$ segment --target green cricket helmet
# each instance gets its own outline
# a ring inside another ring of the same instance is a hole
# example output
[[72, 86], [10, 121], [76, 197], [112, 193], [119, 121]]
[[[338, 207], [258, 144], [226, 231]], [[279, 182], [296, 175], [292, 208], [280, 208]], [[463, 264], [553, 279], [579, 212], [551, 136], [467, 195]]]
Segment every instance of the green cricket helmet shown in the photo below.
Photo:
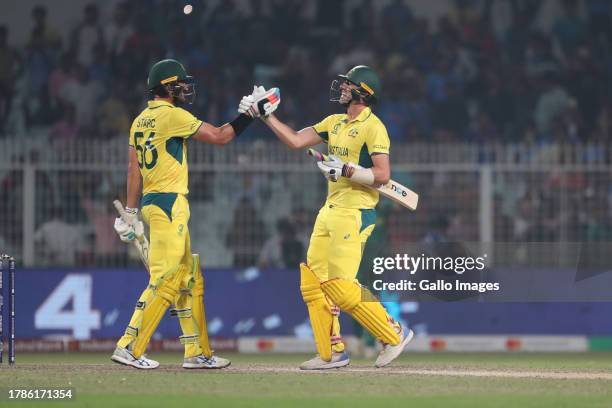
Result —
[[[375, 104], [379, 97], [381, 90], [380, 78], [372, 68], [364, 65], [358, 65], [349, 70], [347, 74], [338, 74], [339, 79], [333, 81], [330, 88], [330, 101], [334, 101], [339, 102], [347, 107], [352, 100], [360, 101], [362, 98], [369, 105]], [[351, 91], [351, 100], [342, 99], [342, 92], [339, 86], [345, 81], [355, 85], [358, 88]]]
[[147, 85], [150, 92], [163, 97], [170, 97], [184, 103], [192, 104], [195, 98], [195, 85], [192, 77], [188, 75], [183, 65], [179, 62], [173, 59], [164, 59], [156, 63], [151, 67], [147, 81]]

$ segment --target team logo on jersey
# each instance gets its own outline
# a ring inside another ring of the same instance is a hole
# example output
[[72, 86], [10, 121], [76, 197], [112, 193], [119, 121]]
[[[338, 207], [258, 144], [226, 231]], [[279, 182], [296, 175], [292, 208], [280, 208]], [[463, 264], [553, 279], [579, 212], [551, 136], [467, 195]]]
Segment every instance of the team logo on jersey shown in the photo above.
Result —
[[348, 136], [355, 138], [353, 137], [356, 137], [359, 133], [359, 132], [357, 128], [353, 128], [349, 130]]
[[342, 124], [339, 123], [335, 124], [333, 129], [331, 133], [334, 134], [338, 134], [339, 128], [340, 130], [341, 125]]

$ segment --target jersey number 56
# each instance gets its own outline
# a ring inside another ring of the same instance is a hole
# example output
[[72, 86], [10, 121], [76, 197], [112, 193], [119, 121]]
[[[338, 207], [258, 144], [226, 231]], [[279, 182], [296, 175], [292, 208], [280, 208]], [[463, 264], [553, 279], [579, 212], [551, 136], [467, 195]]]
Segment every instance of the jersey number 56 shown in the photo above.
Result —
[[[151, 132], [149, 136], [146, 140], [143, 147], [140, 143], [139, 139], [144, 137], [144, 132], [134, 132], [134, 138], [135, 138], [134, 142], [137, 153], [139, 166], [141, 168], [146, 167], [146, 169], [150, 170], [156, 165], [158, 157], [158, 153], [156, 147], [151, 143], [156, 132]], [[151, 152], [151, 160], [147, 162], [147, 152]]]

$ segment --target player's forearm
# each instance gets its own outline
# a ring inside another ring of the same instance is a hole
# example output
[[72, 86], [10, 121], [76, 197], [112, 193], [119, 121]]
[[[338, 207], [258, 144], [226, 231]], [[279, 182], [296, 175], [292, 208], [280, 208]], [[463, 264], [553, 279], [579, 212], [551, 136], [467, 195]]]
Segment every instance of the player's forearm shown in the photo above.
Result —
[[198, 130], [192, 137], [193, 139], [211, 144], [220, 145], [224, 145], [228, 143], [243, 132], [252, 122], [254, 120], [249, 116], [244, 114], [240, 114], [234, 120], [219, 127], [215, 127], [208, 123], [203, 123]]
[[137, 166], [132, 163], [130, 163], [128, 167], [127, 188], [127, 193], [126, 206], [129, 208], [138, 208], [138, 201], [141, 190], [142, 184], [142, 178], [139, 170]]
[[264, 122], [273, 132], [279, 139], [279, 140], [292, 149], [297, 149], [301, 148], [306, 147], [303, 143], [298, 133], [287, 125], [282, 122], [274, 115], [270, 115]]
[[378, 167], [375, 166], [371, 168], [374, 177], [374, 181], [373, 185], [377, 186], [382, 185], [384, 185], [388, 183], [390, 179], [390, 173], [389, 169], [385, 169]]
[[218, 131], [216, 137], [212, 139], [212, 144], [223, 145], [227, 144], [235, 138], [236, 134], [232, 126], [228, 123], [218, 128]]

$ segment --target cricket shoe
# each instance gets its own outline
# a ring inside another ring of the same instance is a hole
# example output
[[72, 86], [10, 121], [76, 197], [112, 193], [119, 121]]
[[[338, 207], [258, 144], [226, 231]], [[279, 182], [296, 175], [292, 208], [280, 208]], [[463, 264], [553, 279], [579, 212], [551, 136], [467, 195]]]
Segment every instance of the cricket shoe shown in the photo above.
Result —
[[402, 352], [408, 343], [412, 340], [414, 336], [414, 332], [409, 328], [407, 332], [402, 328], [400, 332], [400, 337], [401, 341], [395, 346], [390, 344], [384, 344], [382, 350], [379, 354], [375, 362], [375, 367], [383, 367], [389, 364], [399, 356]]
[[139, 359], [134, 356], [128, 349], [117, 346], [111, 358], [112, 361], [121, 364], [137, 368], [138, 369], [154, 369], [159, 366], [159, 362], [147, 358], [143, 355]]
[[203, 355], [198, 355], [198, 356], [187, 358], [185, 358], [182, 367], [188, 369], [221, 369], [230, 366], [231, 361], [217, 356], [213, 356], [209, 358]]
[[309, 360], [302, 363], [299, 367], [302, 370], [322, 370], [343, 367], [349, 365], [350, 360], [347, 352], [333, 352], [331, 360], [329, 362], [321, 359], [319, 355]]

